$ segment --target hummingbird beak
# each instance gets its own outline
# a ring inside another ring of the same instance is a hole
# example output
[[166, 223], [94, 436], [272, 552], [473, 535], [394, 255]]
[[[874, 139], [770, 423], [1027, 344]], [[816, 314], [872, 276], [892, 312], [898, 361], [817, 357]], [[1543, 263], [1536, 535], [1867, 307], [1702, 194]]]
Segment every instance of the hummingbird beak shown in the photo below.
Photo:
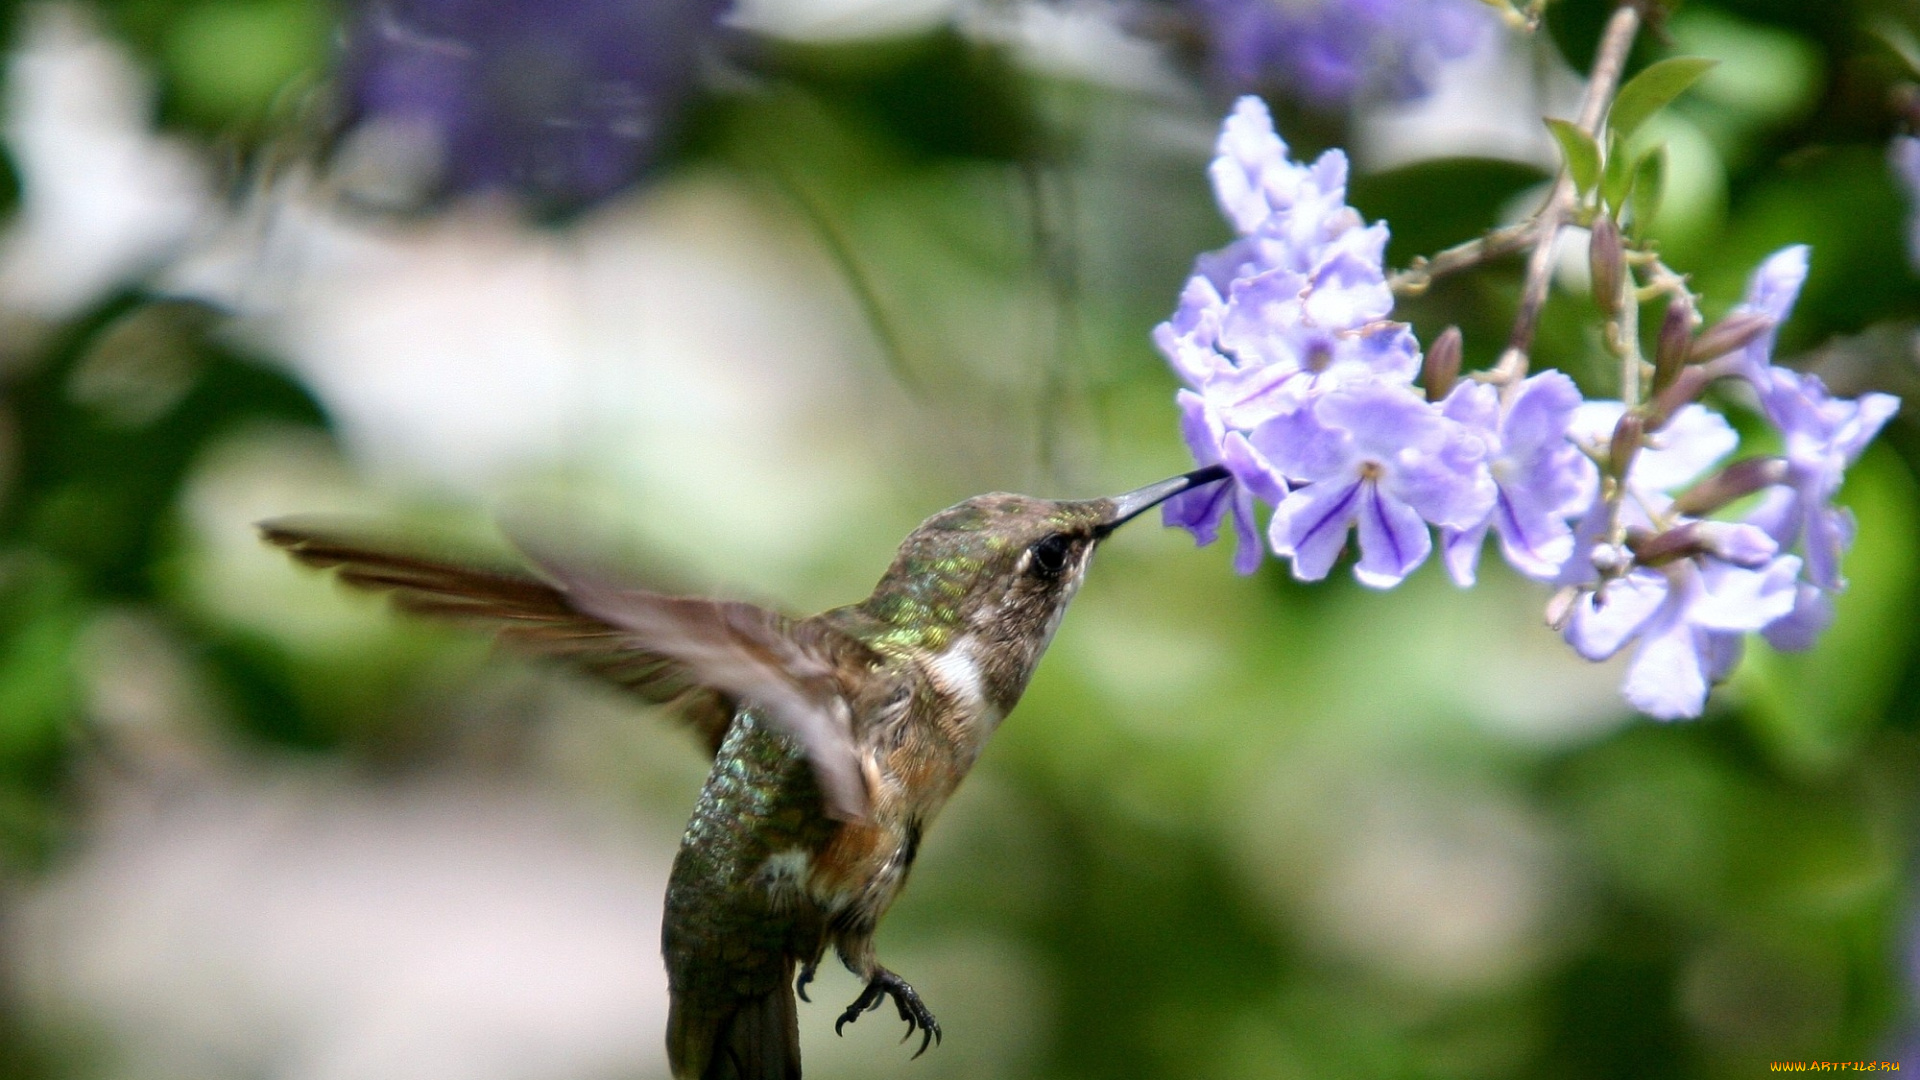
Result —
[[1194, 488], [1225, 479], [1230, 475], [1224, 466], [1215, 464], [1108, 499], [1112, 505], [1111, 518], [1094, 529], [1095, 538], [1103, 538], [1121, 525], [1170, 498]]

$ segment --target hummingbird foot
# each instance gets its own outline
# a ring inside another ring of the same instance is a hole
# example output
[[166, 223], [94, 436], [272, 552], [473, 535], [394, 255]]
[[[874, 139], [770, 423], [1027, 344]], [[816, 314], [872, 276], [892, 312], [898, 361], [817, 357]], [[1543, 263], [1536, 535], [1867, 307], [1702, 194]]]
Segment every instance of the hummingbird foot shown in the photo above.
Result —
[[807, 992], [807, 988], [816, 976], [816, 962], [808, 961], [803, 965], [798, 974], [794, 988], [799, 1000], [811, 1004], [811, 999]]
[[878, 1008], [885, 997], [892, 996], [901, 1017], [908, 1025], [908, 1032], [900, 1041], [904, 1042], [917, 1032], [922, 1034], [922, 1045], [913, 1056], [916, 1060], [932, 1045], [940, 1041], [942, 1034], [939, 1024], [912, 986], [891, 971], [881, 968], [876, 971], [863, 992], [836, 1021], [836, 1034], [841, 1034], [843, 1026], [858, 1019], [861, 1014]]

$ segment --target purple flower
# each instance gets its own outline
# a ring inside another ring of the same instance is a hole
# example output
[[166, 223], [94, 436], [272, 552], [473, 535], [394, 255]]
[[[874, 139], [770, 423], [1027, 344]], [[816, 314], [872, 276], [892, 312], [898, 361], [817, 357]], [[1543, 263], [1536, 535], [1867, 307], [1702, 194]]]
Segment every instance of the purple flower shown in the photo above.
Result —
[[[1198, 462], [1225, 462], [1235, 478], [1227, 484], [1177, 498], [1166, 505], [1165, 521], [1191, 530], [1202, 544], [1216, 538], [1220, 519], [1232, 509], [1238, 536], [1250, 536], [1253, 498], [1277, 504], [1286, 497], [1295, 478], [1262, 454], [1255, 433], [1342, 386], [1377, 381], [1408, 386], [1419, 365], [1419, 346], [1405, 325], [1389, 321], [1393, 300], [1381, 262], [1387, 237], [1384, 225], [1369, 226], [1345, 201], [1346, 161], [1338, 151], [1330, 151], [1309, 167], [1292, 162], [1263, 102], [1249, 97], [1238, 102], [1223, 127], [1210, 175], [1223, 213], [1241, 236], [1232, 245], [1199, 258], [1174, 314], [1154, 331], [1154, 340], [1190, 390], [1181, 394], [1183, 432]], [[1235, 565], [1246, 572], [1257, 565], [1257, 548], [1243, 541]]]
[[[1662, 429], [1646, 437], [1646, 444], [1635, 456], [1626, 478], [1627, 495], [1621, 502], [1627, 525], [1648, 526], [1672, 504], [1671, 493], [1691, 484], [1738, 446], [1739, 436], [1722, 416], [1694, 402], [1679, 409]], [[1626, 408], [1622, 402], [1602, 400], [1582, 403], [1573, 412], [1567, 436], [1594, 457], [1606, 454], [1614, 431]], [[1583, 577], [1576, 559], [1561, 578], [1562, 583], [1579, 583], [1593, 580], [1591, 565]]]
[[[1224, 122], [1208, 173], [1223, 214], [1241, 237], [1258, 238], [1258, 243], [1231, 246], [1201, 260], [1234, 269], [1238, 258], [1258, 268], [1279, 266], [1303, 272], [1310, 268], [1312, 252], [1364, 225], [1359, 213], [1345, 204], [1348, 162], [1340, 149], [1327, 150], [1310, 167], [1291, 161], [1288, 148], [1273, 127], [1270, 111], [1258, 97], [1243, 96]], [[1252, 271], [1241, 269], [1229, 276], [1245, 276]]]
[[[1900, 406], [1897, 397], [1873, 392], [1855, 400], [1833, 398], [1819, 378], [1772, 365], [1774, 335], [1770, 332], [1724, 362], [1724, 369], [1751, 382], [1766, 417], [1783, 439], [1787, 464], [1786, 484], [1771, 491], [1748, 519], [1765, 530], [1781, 548], [1801, 547], [1806, 577], [1791, 615], [1766, 631], [1769, 642], [1782, 649], [1808, 648], [1831, 619], [1830, 594], [1845, 588], [1838, 564], [1852, 540], [1854, 528], [1850, 512], [1833, 504], [1847, 469]], [[1782, 321], [1791, 311], [1808, 271], [1807, 248], [1797, 245], [1773, 254], [1755, 270], [1742, 310], [1762, 312]]]
[[1480, 521], [1466, 527], [1442, 529], [1443, 555], [1451, 575], [1460, 586], [1472, 586], [1486, 533], [1492, 528], [1509, 563], [1525, 575], [1543, 580], [1555, 579], [1574, 551], [1574, 536], [1567, 519], [1591, 505], [1597, 491], [1597, 467], [1568, 438], [1568, 429], [1582, 400], [1572, 380], [1558, 372], [1545, 372], [1525, 380], [1510, 404], [1503, 409], [1498, 391], [1490, 385], [1468, 381], [1459, 384], [1442, 405], [1445, 415], [1476, 431], [1490, 447], [1489, 470], [1498, 493], [1492, 508]]
[[1776, 368], [1764, 372], [1763, 404], [1786, 442], [1787, 484], [1770, 492], [1748, 520], [1765, 530], [1782, 548], [1799, 544], [1805, 556], [1806, 577], [1791, 617], [1768, 629], [1767, 639], [1779, 649], [1794, 650], [1808, 648], [1832, 618], [1829, 595], [1846, 587], [1838, 565], [1854, 534], [1854, 521], [1848, 509], [1833, 504], [1848, 467], [1900, 406], [1897, 397], [1876, 392], [1854, 400], [1832, 398], [1818, 377]]
[[[1800, 560], [1790, 555], [1773, 557], [1758, 569], [1746, 569], [1706, 555], [1684, 559], [1657, 569], [1637, 568], [1578, 599], [1564, 632], [1567, 642], [1584, 657], [1595, 662], [1608, 659], [1635, 639], [1640, 643], [1622, 686], [1623, 696], [1637, 709], [1658, 719], [1692, 718], [1701, 714], [1709, 687], [1728, 676], [1740, 657], [1744, 633], [1759, 630], [1787, 614], [1794, 604]], [[1738, 543], [1771, 547], [1769, 540], [1753, 530]]]
[[1297, 96], [1321, 107], [1345, 106], [1367, 96], [1406, 100], [1426, 95], [1443, 60], [1464, 56], [1489, 38], [1497, 22], [1487, 5], [1472, 0], [1184, 0], [1197, 17], [1215, 79], [1234, 92], [1270, 89]]
[[1805, 245], [1794, 245], [1780, 250], [1764, 260], [1751, 277], [1746, 298], [1736, 311], [1766, 315], [1774, 321], [1774, 327], [1719, 363], [1719, 369], [1758, 381], [1761, 374], [1770, 368], [1778, 328], [1790, 315], [1808, 273], [1810, 249]]
[[723, 0], [370, 0], [348, 26], [341, 82], [353, 120], [389, 123], [428, 143], [436, 154], [441, 190], [457, 193], [496, 188], [513, 191], [541, 208], [570, 208], [604, 197], [631, 181], [656, 160], [693, 86], [703, 39], [711, 32]]
[[1284, 475], [1307, 483], [1278, 502], [1269, 531], [1273, 549], [1292, 558], [1294, 576], [1302, 580], [1323, 579], [1344, 547], [1348, 530], [1357, 528], [1360, 553], [1354, 575], [1365, 584], [1382, 589], [1396, 584], [1427, 558], [1432, 546], [1427, 523], [1462, 528], [1485, 517], [1495, 500], [1495, 489], [1484, 463], [1485, 445], [1479, 438], [1404, 387], [1364, 382], [1329, 391], [1293, 413], [1274, 419], [1253, 432], [1250, 443]]
[[1904, 187], [1911, 204], [1908, 220], [1907, 243], [1910, 262], [1916, 270], [1920, 270], [1920, 137], [1900, 136], [1893, 139], [1889, 151], [1890, 163], [1896, 177]]
[[1185, 390], [1177, 395], [1183, 437], [1200, 466], [1225, 463], [1233, 476], [1228, 482], [1211, 484], [1174, 496], [1163, 505], [1163, 522], [1189, 530], [1203, 547], [1216, 539], [1221, 518], [1231, 513], [1236, 536], [1235, 570], [1248, 575], [1258, 568], [1262, 555], [1252, 499], [1256, 495], [1269, 502], [1277, 502], [1286, 495], [1285, 485], [1240, 432], [1230, 432], [1201, 396]]

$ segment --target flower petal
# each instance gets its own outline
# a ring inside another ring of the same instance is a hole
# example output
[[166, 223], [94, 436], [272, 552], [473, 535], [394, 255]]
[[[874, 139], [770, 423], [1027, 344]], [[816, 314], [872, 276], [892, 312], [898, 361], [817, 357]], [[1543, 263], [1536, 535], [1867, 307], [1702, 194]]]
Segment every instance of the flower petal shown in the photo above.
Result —
[[1669, 492], [1691, 482], [1736, 448], [1739, 441], [1738, 435], [1721, 415], [1696, 403], [1687, 405], [1677, 411], [1661, 431], [1649, 437], [1647, 447], [1635, 456], [1629, 479], [1630, 486], [1650, 492]]
[[1735, 369], [1752, 379], [1770, 366], [1778, 327], [1790, 314], [1808, 274], [1810, 248], [1801, 244], [1781, 249], [1764, 260], [1751, 277], [1745, 301], [1738, 310], [1769, 315], [1774, 321], [1774, 328], [1761, 335], [1742, 349]]
[[1761, 633], [1772, 648], [1783, 651], [1802, 651], [1812, 647], [1818, 637], [1831, 623], [1834, 613], [1831, 599], [1828, 593], [1809, 583], [1801, 582], [1796, 587], [1794, 606], [1789, 613], [1767, 625]]
[[1231, 482], [1218, 486], [1232, 488], [1230, 507], [1236, 543], [1233, 565], [1236, 572], [1242, 575], [1250, 575], [1258, 569], [1264, 557], [1264, 550], [1255, 520], [1253, 496], [1245, 484]]
[[1277, 507], [1269, 529], [1271, 543], [1277, 553], [1292, 557], [1292, 573], [1299, 580], [1308, 581], [1324, 579], [1345, 545], [1347, 534], [1359, 511], [1361, 483], [1316, 484], [1294, 491]]
[[[1209, 546], [1217, 537], [1219, 521], [1226, 508], [1231, 488], [1238, 486], [1231, 481], [1225, 484], [1210, 484], [1178, 494], [1163, 503], [1162, 520], [1168, 526], [1184, 528], [1193, 534], [1198, 545]], [[1180, 412], [1181, 434], [1197, 464], [1204, 466], [1221, 461], [1221, 443], [1226, 431], [1202, 397], [1190, 391], [1182, 390], [1176, 394], [1176, 405]]]
[[1287, 159], [1287, 147], [1274, 130], [1270, 114], [1263, 100], [1248, 94], [1238, 99], [1222, 128], [1209, 174], [1222, 212], [1242, 235], [1255, 231], [1271, 212], [1266, 193], [1268, 173], [1298, 168]]
[[1487, 441], [1472, 428], [1442, 419], [1425, 445], [1411, 439], [1390, 458], [1383, 484], [1391, 495], [1405, 502], [1427, 520], [1441, 526], [1464, 527], [1485, 519], [1493, 507], [1498, 492], [1487, 464]]
[[1642, 643], [1629, 665], [1622, 689], [1625, 699], [1638, 710], [1656, 719], [1669, 720], [1698, 717], [1703, 710], [1709, 684], [1696, 632], [1682, 618], [1663, 621], [1642, 639]]
[[1290, 371], [1298, 370], [1304, 365], [1283, 328], [1299, 324], [1303, 320], [1304, 298], [1309, 283], [1303, 276], [1289, 269], [1277, 268], [1232, 281], [1220, 328], [1221, 347], [1234, 355], [1243, 366], [1278, 365]]
[[1527, 492], [1502, 487], [1499, 491], [1491, 521], [1497, 531], [1503, 555], [1512, 566], [1526, 576], [1541, 580], [1555, 580], [1574, 552], [1575, 543], [1572, 529], [1558, 512], [1550, 511], [1534, 503]]
[[1314, 401], [1314, 413], [1325, 426], [1349, 433], [1360, 451], [1380, 459], [1391, 457], [1408, 448], [1430, 448], [1440, 443], [1444, 436], [1445, 419], [1412, 388], [1374, 382], [1349, 385], [1327, 393]]
[[1358, 511], [1358, 534], [1360, 557], [1355, 567], [1355, 577], [1369, 587], [1388, 588], [1396, 585], [1425, 560], [1432, 548], [1432, 540], [1426, 523], [1413, 508], [1387, 495], [1377, 482], [1362, 482]]
[[1649, 570], [1636, 570], [1625, 577], [1610, 582], [1600, 591], [1583, 593], [1576, 602], [1564, 633], [1566, 641], [1583, 657], [1596, 662], [1606, 660], [1617, 652], [1643, 628], [1669, 598], [1673, 586], [1665, 576]]
[[1248, 434], [1250, 444], [1290, 480], [1316, 483], [1335, 479], [1348, 480], [1358, 476], [1358, 452], [1353, 439], [1348, 433], [1321, 421], [1314, 408], [1302, 407], [1293, 412], [1271, 418]]
[[1209, 403], [1226, 426], [1249, 431], [1271, 418], [1299, 409], [1306, 378], [1291, 363], [1222, 370], [1206, 381], [1205, 393]]
[[1442, 558], [1451, 578], [1462, 588], [1471, 587], [1476, 583], [1477, 567], [1491, 519], [1466, 529], [1442, 528]]
[[1840, 559], [1851, 544], [1856, 530], [1852, 513], [1848, 508], [1822, 504], [1811, 505], [1805, 521], [1806, 530], [1803, 548], [1806, 556], [1807, 576], [1814, 583], [1830, 591], [1845, 588], [1845, 580], [1840, 573]]
[[1222, 461], [1237, 480], [1255, 497], [1275, 506], [1287, 496], [1289, 487], [1280, 471], [1258, 451], [1240, 431], [1227, 432], [1221, 448]]
[[1802, 564], [1796, 556], [1778, 556], [1762, 570], [1749, 570], [1712, 559], [1701, 560], [1707, 565], [1698, 573], [1702, 588], [1693, 597], [1686, 616], [1692, 623], [1708, 629], [1739, 632], [1759, 630], [1790, 612], [1796, 600], [1796, 581]]
[[1548, 371], [1534, 375], [1523, 382], [1500, 425], [1501, 444], [1504, 452], [1518, 459], [1554, 451], [1565, 445], [1569, 425], [1582, 400], [1578, 388], [1569, 377], [1559, 371]]

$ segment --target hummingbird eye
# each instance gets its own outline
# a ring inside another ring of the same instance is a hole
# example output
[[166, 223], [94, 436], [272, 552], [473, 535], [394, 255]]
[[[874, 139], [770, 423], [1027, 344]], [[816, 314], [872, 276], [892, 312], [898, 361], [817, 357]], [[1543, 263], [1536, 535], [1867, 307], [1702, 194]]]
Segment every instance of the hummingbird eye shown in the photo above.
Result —
[[1031, 545], [1029, 552], [1029, 569], [1037, 575], [1050, 578], [1059, 575], [1066, 567], [1072, 549], [1073, 539], [1064, 533], [1054, 533]]

